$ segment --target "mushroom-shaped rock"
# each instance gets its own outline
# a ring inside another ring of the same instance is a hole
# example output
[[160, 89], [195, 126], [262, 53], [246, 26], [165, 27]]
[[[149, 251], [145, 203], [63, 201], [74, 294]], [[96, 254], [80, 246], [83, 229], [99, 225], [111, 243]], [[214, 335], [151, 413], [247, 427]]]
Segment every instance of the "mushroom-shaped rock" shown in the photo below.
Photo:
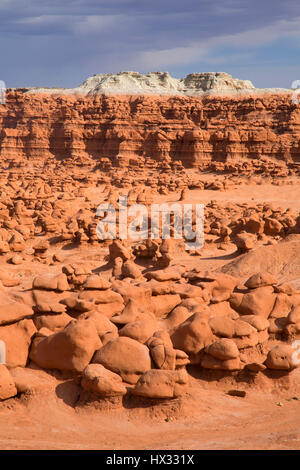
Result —
[[112, 275], [115, 279], [120, 279], [122, 276], [122, 269], [123, 261], [121, 257], [118, 257], [113, 260]]
[[0, 364], [0, 400], [4, 400], [10, 398], [18, 394], [15, 384], [14, 380], [11, 374], [7, 368], [5, 364]]
[[108, 290], [88, 290], [80, 292], [78, 296], [79, 299], [91, 300], [95, 300], [94, 301], [96, 305], [102, 304], [105, 304], [114, 302], [118, 302], [123, 303], [123, 300], [121, 296], [116, 292], [110, 289], [106, 289]]
[[151, 300], [152, 308], [153, 311], [157, 318], [158, 317], [162, 317], [170, 313], [176, 306], [180, 304], [181, 300], [180, 296], [178, 295], [166, 294], [164, 295], [159, 295], [153, 296]]
[[299, 353], [297, 356], [297, 351], [288, 345], [280, 344], [270, 350], [268, 354], [266, 359], [265, 364], [269, 369], [290, 371], [297, 367], [299, 360]]
[[123, 263], [121, 270], [122, 275], [124, 278], [128, 278], [137, 279], [141, 277], [141, 269], [131, 260], [127, 260], [127, 261]]
[[92, 392], [98, 395], [103, 397], [120, 396], [126, 394], [127, 390], [125, 386], [122, 381], [121, 377], [117, 374], [107, 369], [100, 364], [90, 364], [82, 371], [81, 384], [82, 388], [87, 391]]
[[287, 283], [282, 283], [275, 286], [274, 287], [274, 291], [277, 293], [281, 293], [285, 294], [290, 295], [296, 294], [297, 291], [296, 290], [293, 286]]
[[69, 284], [68, 283], [67, 276], [63, 273], [59, 275], [54, 275], [48, 274], [40, 275], [34, 278], [33, 283], [33, 288], [35, 289], [56, 290], [63, 292], [64, 291], [70, 290]]
[[8, 274], [6, 270], [0, 270], [0, 280], [3, 286], [8, 287], [12, 287], [16, 286], [20, 284], [20, 279], [15, 278], [9, 274]]
[[147, 344], [149, 348], [152, 359], [156, 367], [160, 369], [175, 370], [176, 366], [176, 351], [173, 347], [173, 345], [169, 335], [166, 331], [158, 330], [154, 334], [151, 338], [148, 339]]
[[241, 362], [239, 358], [230, 359], [226, 360], [221, 360], [214, 357], [208, 354], [204, 354], [202, 358], [201, 359], [201, 367], [206, 368], [204, 369], [223, 370], [230, 371], [241, 370], [242, 368]]
[[118, 329], [115, 324], [110, 321], [106, 316], [97, 311], [94, 311], [87, 313], [81, 315], [80, 318], [85, 318], [94, 323], [99, 337], [103, 345], [114, 339], [118, 337]]
[[176, 363], [175, 368], [177, 369], [186, 368], [184, 367], [191, 363], [190, 362], [188, 355], [183, 351], [176, 349], [175, 348], [176, 358]]
[[121, 375], [124, 381], [132, 384], [136, 383], [140, 376], [145, 372], [151, 368], [151, 360], [148, 347], [133, 339], [128, 337], [119, 337], [109, 342], [96, 352], [93, 358], [93, 363], [101, 364], [106, 368]]
[[60, 303], [61, 298], [55, 292], [38, 290], [34, 290], [32, 294], [35, 302], [35, 308], [36, 312], [43, 313], [41, 312], [61, 313], [65, 312], [66, 306], [62, 303]]
[[267, 235], [274, 236], [279, 235], [283, 229], [283, 226], [277, 219], [273, 218], [269, 218], [265, 219], [264, 233]]
[[157, 328], [157, 324], [156, 320], [148, 319], [150, 320], [141, 320], [129, 323], [128, 323], [119, 330], [119, 335], [129, 337], [144, 344], [153, 334]]
[[288, 323], [295, 324], [296, 324], [300, 323], [300, 305], [299, 305], [295, 307], [294, 307], [289, 314], [287, 318]]
[[265, 317], [258, 315], [244, 315], [241, 320], [248, 323], [258, 331], [263, 331], [267, 329], [268, 329], [270, 323]]
[[49, 375], [46, 371], [26, 368], [21, 367], [17, 367], [11, 370], [11, 371], [18, 393], [36, 393], [47, 392], [54, 389], [57, 383], [55, 379]]
[[267, 286], [261, 287], [251, 290], [249, 293], [245, 293], [240, 300], [239, 305], [236, 301], [239, 294], [233, 294], [230, 299], [230, 303], [233, 308], [243, 315], [260, 315], [268, 318], [272, 311], [275, 304], [276, 299], [276, 295], [273, 291], [272, 286]]
[[213, 303], [222, 302], [229, 299], [231, 294], [236, 286], [238, 285], [239, 281], [238, 279], [234, 277], [227, 274], [220, 273], [211, 276], [214, 278], [213, 282], [207, 284], [211, 284], [211, 300]]
[[234, 336], [238, 337], [247, 336], [255, 332], [255, 328], [248, 323], [243, 321], [244, 320], [235, 320], [234, 325], [235, 323], [235, 332]]
[[253, 372], [260, 372], [265, 370], [266, 368], [267, 367], [263, 364], [258, 362], [253, 362], [246, 364], [245, 368]]
[[99, 275], [89, 275], [83, 284], [83, 289], [94, 290], [94, 289], [99, 290], [106, 290], [110, 288], [112, 284], [108, 281], [104, 279]]
[[171, 311], [168, 315], [163, 321], [163, 323], [164, 327], [168, 330], [172, 330], [189, 318], [192, 314], [188, 309], [180, 304]]
[[211, 317], [209, 320], [209, 325], [211, 329], [214, 334], [215, 335], [222, 338], [231, 338], [234, 336], [235, 332], [235, 321], [229, 317], [227, 316], [214, 316], [216, 317]]
[[183, 272], [181, 268], [170, 267], [172, 268], [168, 268], [160, 270], [150, 271], [144, 275], [146, 278], [151, 280], [153, 279], [159, 282], [170, 281], [175, 281], [180, 280], [182, 272]]
[[162, 295], [169, 294], [171, 293], [171, 289], [173, 285], [171, 282], [167, 281], [163, 282], [159, 282], [153, 279], [152, 280], [145, 283], [142, 283], [138, 285], [143, 286], [149, 288], [149, 286], [152, 290], [152, 296]]
[[124, 325], [128, 323], [132, 323], [138, 321], [143, 321], [150, 320], [154, 321], [156, 320], [155, 316], [152, 312], [144, 311], [142, 306], [138, 302], [131, 298], [127, 303], [123, 311], [118, 315], [116, 315], [110, 319], [114, 324]]
[[33, 311], [30, 306], [20, 302], [9, 302], [8, 298], [5, 302], [5, 298], [2, 300], [1, 298], [0, 311], [0, 326], [3, 325], [12, 323], [27, 318], [31, 317], [33, 315]]
[[38, 330], [42, 329], [40, 328], [45, 328], [49, 329], [53, 333], [60, 331], [66, 327], [69, 322], [73, 320], [73, 318], [69, 315], [67, 313], [63, 312], [64, 313], [45, 315], [39, 315], [35, 317], [34, 318], [34, 323]]
[[239, 351], [234, 341], [230, 339], [224, 338], [223, 338], [214, 342], [210, 345], [205, 348], [205, 352], [215, 358], [223, 361], [231, 359], [234, 359], [239, 357]]
[[8, 367], [16, 367], [18, 366], [25, 367], [27, 363], [29, 351], [33, 335], [37, 332], [36, 328], [32, 319], [25, 319], [15, 323], [14, 323], [3, 326], [0, 327], [0, 340], [5, 343], [6, 355], [6, 363]]
[[276, 299], [274, 307], [270, 315], [270, 318], [280, 318], [284, 316], [286, 316], [290, 313], [294, 306], [293, 297], [295, 296], [284, 294], [286, 293], [278, 293], [276, 297]]
[[235, 241], [237, 248], [241, 253], [245, 253], [253, 249], [255, 246], [257, 239], [256, 235], [245, 232], [241, 232], [235, 236]]
[[164, 370], [157, 370], [153, 369], [148, 371], [141, 376], [132, 392], [133, 394], [144, 397], [162, 399], [171, 399], [180, 396], [185, 390], [188, 384], [188, 375], [184, 368], [176, 371]]
[[188, 354], [193, 356], [193, 362], [197, 362], [197, 357], [195, 357], [203, 348], [207, 346], [213, 342], [214, 338], [212, 331], [207, 321], [201, 313], [196, 313], [190, 317], [183, 323], [178, 326], [172, 334], [171, 338], [174, 348], [182, 350]]
[[144, 309], [150, 309], [152, 305], [151, 300], [152, 291], [150, 287], [143, 287], [132, 285], [127, 282], [123, 281], [117, 281], [112, 287], [115, 292], [122, 296], [123, 300], [126, 305], [129, 300], [133, 300]]
[[239, 349], [242, 349], [254, 346], [259, 343], [259, 336], [257, 330], [252, 326], [248, 323], [241, 320], [235, 320], [235, 332], [234, 337], [233, 339]]
[[132, 254], [131, 250], [122, 245], [121, 241], [115, 239], [109, 247], [109, 260], [112, 261], [117, 258], [121, 258], [124, 261], [128, 260], [132, 258]]
[[245, 282], [245, 286], [249, 288], [250, 289], [254, 289], [259, 287], [272, 286], [278, 284], [278, 280], [272, 275], [266, 272], [260, 272], [253, 275]]
[[75, 310], [77, 312], [87, 312], [91, 311], [95, 309], [95, 304], [94, 299], [91, 295], [91, 298], [87, 299], [79, 299], [78, 296], [71, 295], [71, 296], [64, 298], [60, 300], [60, 304], [61, 304], [71, 310]]
[[91, 360], [96, 350], [102, 346], [94, 324], [92, 321], [81, 319], [83, 320], [75, 320], [71, 322], [61, 331], [42, 339], [38, 338], [34, 339], [30, 355], [30, 359], [42, 368], [49, 369], [67, 370], [81, 372]]

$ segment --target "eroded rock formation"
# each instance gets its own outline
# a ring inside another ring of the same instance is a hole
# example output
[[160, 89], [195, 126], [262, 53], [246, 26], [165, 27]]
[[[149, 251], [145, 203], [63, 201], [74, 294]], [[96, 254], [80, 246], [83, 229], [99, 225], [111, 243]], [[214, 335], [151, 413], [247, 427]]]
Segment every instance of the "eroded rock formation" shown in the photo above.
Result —
[[0, 105], [0, 156], [3, 161], [10, 160], [13, 167], [18, 162], [36, 162], [50, 159], [77, 162], [81, 165], [99, 161], [100, 168], [110, 163], [117, 166], [143, 166], [155, 161], [167, 163], [181, 161], [185, 167], [207, 168], [213, 164], [229, 171], [240, 165], [264, 165], [264, 158], [284, 162], [291, 168], [300, 162], [300, 107], [292, 102], [290, 93], [236, 96], [184, 96], [100, 95], [88, 96], [37, 94], [27, 94], [17, 89], [7, 92], [6, 105]]

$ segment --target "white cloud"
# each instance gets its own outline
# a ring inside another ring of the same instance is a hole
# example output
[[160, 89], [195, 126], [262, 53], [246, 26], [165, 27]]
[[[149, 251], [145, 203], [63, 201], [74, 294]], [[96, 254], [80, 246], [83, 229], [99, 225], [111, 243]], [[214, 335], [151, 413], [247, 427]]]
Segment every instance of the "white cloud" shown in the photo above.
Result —
[[225, 64], [227, 65], [233, 63], [239, 63], [239, 64], [247, 62], [252, 59], [253, 59], [254, 55], [253, 53], [248, 53], [244, 53], [228, 54], [218, 55], [211, 57], [205, 57], [202, 61], [208, 64]]
[[200, 59], [206, 57], [206, 50], [204, 44], [199, 44], [199, 46], [181, 47], [156, 51], [147, 51], [142, 54], [141, 61], [146, 67], [150, 66], [158, 66], [162, 65], [166, 66], [180, 63], [182, 65], [187, 64], [192, 62], [196, 59]]
[[124, 15], [88, 15], [90, 16], [78, 17], [74, 23], [72, 28], [74, 32], [86, 34], [93, 33], [105, 30], [110, 28], [116, 25], [122, 21]]
[[45, 26], [54, 24], [57, 25], [65, 25], [67, 28], [75, 33], [86, 34], [91, 34], [108, 29], [121, 22], [124, 16], [120, 15], [85, 15], [87, 16], [79, 15], [42, 15], [40, 16], [35, 16], [27, 17], [15, 20], [15, 24], [27, 26]]
[[31, 17], [26, 17], [19, 19], [18, 19], [13, 22], [17, 24], [32, 25], [37, 25], [51, 23], [54, 21], [59, 21], [62, 17], [58, 15], [43, 15], [39, 16]]
[[243, 9], [242, 7], [229, 6], [223, 5], [215, 5], [214, 10], [216, 14], [227, 15], [232, 15], [240, 13], [244, 10]]
[[251, 47], [253, 48], [265, 46], [281, 39], [292, 38], [290, 39], [300, 40], [300, 17], [296, 17], [291, 20], [281, 20], [267, 26], [238, 33], [213, 37], [208, 39], [192, 43], [185, 47], [176, 48], [161, 50], [146, 51], [141, 54], [140, 59], [142, 65], [148, 67], [155, 67], [186, 64], [201, 60], [210, 60], [212, 54], [214, 54], [218, 48], [222, 47], [247, 48]]

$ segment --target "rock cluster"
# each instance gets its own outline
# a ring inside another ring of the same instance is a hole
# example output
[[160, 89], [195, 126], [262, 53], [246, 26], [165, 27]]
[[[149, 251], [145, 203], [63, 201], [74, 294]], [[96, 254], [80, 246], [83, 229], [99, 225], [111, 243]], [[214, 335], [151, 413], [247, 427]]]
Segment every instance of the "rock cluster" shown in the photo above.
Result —
[[189, 375], [185, 369], [190, 363], [202, 370], [221, 371], [230, 374], [246, 370], [250, 373], [260, 373], [266, 369], [290, 372], [297, 367], [296, 353], [291, 344], [300, 332], [300, 293], [287, 284], [280, 284], [274, 276], [266, 272], [253, 274], [242, 286], [239, 279], [227, 274], [208, 272], [174, 265], [165, 269], [143, 270], [139, 279], [114, 280], [113, 275], [110, 281], [101, 275], [84, 273], [84, 282], [71, 284], [67, 274], [51, 275], [38, 275], [33, 280], [31, 290], [16, 299], [16, 292], [3, 287], [0, 317], [0, 339], [6, 344], [6, 364], [1, 364], [0, 383], [0, 397], [4, 399], [14, 396], [22, 389], [19, 377], [23, 377], [20, 369], [32, 364], [47, 371], [56, 370], [77, 374], [82, 388], [87, 393], [104, 398], [124, 395], [130, 393], [143, 397], [167, 399], [178, 397], [188, 388]]

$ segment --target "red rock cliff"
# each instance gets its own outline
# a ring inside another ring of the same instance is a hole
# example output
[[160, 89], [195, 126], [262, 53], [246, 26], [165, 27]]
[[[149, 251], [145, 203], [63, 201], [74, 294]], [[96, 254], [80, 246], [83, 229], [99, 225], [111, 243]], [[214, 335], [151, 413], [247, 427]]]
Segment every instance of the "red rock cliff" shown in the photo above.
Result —
[[294, 105], [289, 94], [248, 95], [237, 97], [193, 97], [101, 95], [85, 97], [38, 94], [25, 94], [19, 91], [10, 91], [7, 95], [6, 105], [0, 105], [0, 155], [2, 160], [17, 160], [21, 159], [38, 160], [54, 157], [59, 160], [72, 159], [99, 159], [105, 157], [114, 161], [135, 159], [139, 157], [160, 161], [181, 160], [185, 167], [206, 167], [211, 161], [232, 162], [243, 159], [256, 159], [264, 156], [288, 162], [300, 162], [300, 105]]

